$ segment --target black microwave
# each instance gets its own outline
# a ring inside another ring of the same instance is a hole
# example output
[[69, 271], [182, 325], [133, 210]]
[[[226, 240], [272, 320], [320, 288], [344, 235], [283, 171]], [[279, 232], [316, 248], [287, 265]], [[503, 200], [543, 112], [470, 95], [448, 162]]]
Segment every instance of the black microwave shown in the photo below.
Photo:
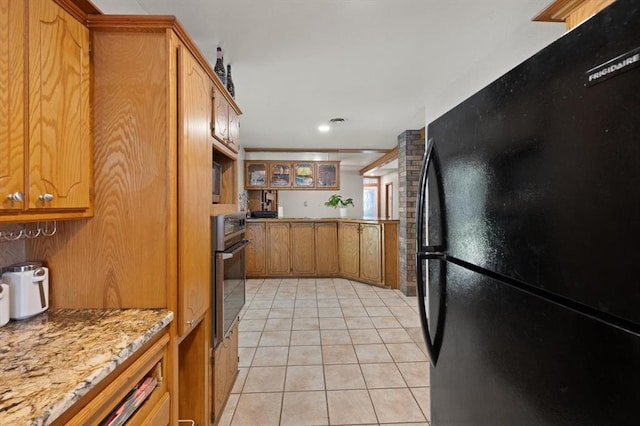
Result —
[[222, 182], [221, 184], [222, 176], [222, 165], [214, 161], [212, 167], [212, 203], [215, 204], [220, 203], [221, 196]]

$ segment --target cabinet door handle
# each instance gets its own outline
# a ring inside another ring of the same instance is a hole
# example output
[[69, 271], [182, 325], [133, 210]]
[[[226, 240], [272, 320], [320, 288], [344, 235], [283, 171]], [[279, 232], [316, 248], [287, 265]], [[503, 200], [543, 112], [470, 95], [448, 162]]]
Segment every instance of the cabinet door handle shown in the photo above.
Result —
[[191, 327], [193, 327], [195, 323], [195, 320], [191, 319], [193, 320], [187, 320], [186, 323]]
[[39, 196], [38, 199], [44, 202], [49, 202], [53, 201], [54, 197], [53, 194], [47, 193], [46, 193]]
[[24, 194], [21, 192], [18, 191], [8, 195], [7, 198], [9, 200], [17, 202], [23, 202], [24, 200]]

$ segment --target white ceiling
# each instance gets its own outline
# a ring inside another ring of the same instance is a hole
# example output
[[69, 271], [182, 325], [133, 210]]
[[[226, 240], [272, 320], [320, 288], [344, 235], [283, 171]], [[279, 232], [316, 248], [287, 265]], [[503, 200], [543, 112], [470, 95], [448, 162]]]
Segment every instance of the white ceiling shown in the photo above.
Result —
[[[225, 63], [231, 63], [236, 91], [236, 100], [243, 112], [241, 120], [241, 145], [252, 148], [323, 149], [394, 148], [398, 134], [407, 129], [418, 129], [560, 36], [564, 31], [564, 24], [532, 22], [531, 18], [547, 6], [550, 0], [201, 0], [93, 0], [105, 14], [175, 14], [213, 65], [217, 46], [223, 47]], [[324, 135], [317, 131], [318, 125], [335, 117], [344, 117], [347, 121]], [[350, 156], [358, 165], [365, 165], [382, 154]]]

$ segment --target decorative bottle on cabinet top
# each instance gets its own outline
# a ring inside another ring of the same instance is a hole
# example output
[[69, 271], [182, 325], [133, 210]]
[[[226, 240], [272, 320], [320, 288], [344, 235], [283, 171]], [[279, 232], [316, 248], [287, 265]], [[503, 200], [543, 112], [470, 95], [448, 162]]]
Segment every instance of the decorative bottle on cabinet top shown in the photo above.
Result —
[[217, 57], [216, 62], [214, 67], [214, 71], [224, 86], [228, 85], [227, 84], [227, 79], [223, 62], [223, 53], [221, 48], [217, 46]]
[[227, 64], [227, 77], [226, 86], [228, 91], [231, 96], [235, 99], [235, 88], [231, 75], [231, 66]]

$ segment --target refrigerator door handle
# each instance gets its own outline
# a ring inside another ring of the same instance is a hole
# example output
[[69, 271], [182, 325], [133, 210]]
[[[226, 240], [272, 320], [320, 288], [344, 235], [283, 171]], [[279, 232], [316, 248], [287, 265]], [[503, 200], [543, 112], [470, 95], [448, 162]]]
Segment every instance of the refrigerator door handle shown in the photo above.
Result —
[[417, 293], [418, 305], [420, 313], [420, 319], [422, 327], [424, 341], [425, 341], [428, 357], [433, 367], [435, 367], [437, 362], [437, 353], [434, 342], [431, 335], [426, 311], [425, 300], [427, 292], [425, 287], [425, 283], [423, 278], [424, 274], [423, 265], [423, 260], [437, 259], [441, 259], [441, 253], [418, 253], [416, 265], [417, 273]]
[[417, 226], [416, 230], [417, 236], [417, 252], [427, 252], [441, 255], [444, 250], [444, 245], [427, 245], [425, 230], [426, 221], [425, 214], [425, 209], [427, 201], [426, 193], [428, 181], [428, 174], [432, 162], [436, 172], [436, 179], [439, 178], [438, 162], [436, 157], [435, 148], [435, 143], [433, 138], [429, 138], [422, 163], [419, 183], [417, 211]]

